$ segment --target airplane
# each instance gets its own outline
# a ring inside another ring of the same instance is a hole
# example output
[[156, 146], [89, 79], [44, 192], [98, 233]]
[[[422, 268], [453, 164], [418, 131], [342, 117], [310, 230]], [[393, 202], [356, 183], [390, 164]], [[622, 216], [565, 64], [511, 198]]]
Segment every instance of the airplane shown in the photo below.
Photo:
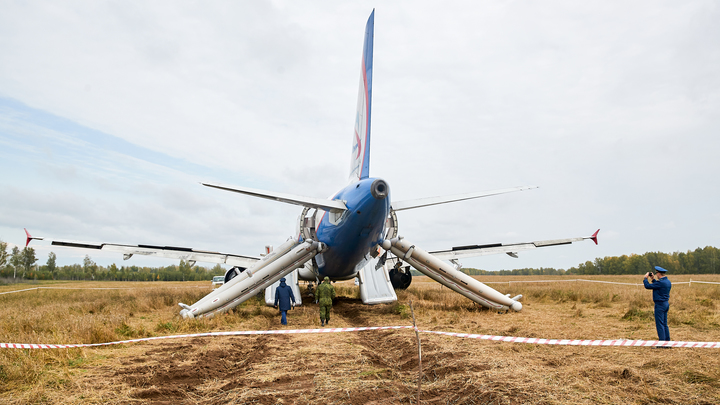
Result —
[[[234, 266], [225, 273], [225, 283], [192, 305], [180, 303], [182, 318], [208, 317], [226, 311], [265, 291], [266, 304], [272, 306], [274, 302], [274, 290], [284, 276], [302, 305], [298, 280], [318, 283], [327, 276], [333, 281], [355, 279], [360, 289], [361, 301], [367, 305], [397, 301], [396, 289], [408, 288], [412, 280], [410, 266], [482, 306], [501, 311], [521, 311], [520, 295], [513, 297], [499, 292], [460, 271], [462, 258], [504, 253], [516, 258], [519, 251], [568, 244], [589, 239], [597, 243], [598, 230], [591, 236], [508, 244], [467, 245], [440, 251], [427, 252], [398, 235], [397, 211], [407, 210], [532, 189], [536, 186], [521, 186], [489, 191], [392, 202], [389, 184], [381, 178], [369, 176], [370, 157], [374, 25], [374, 9], [366, 22], [361, 63], [361, 72], [351, 153], [349, 183], [327, 199], [307, 197], [243, 187], [202, 182], [203, 186], [304, 207], [296, 224], [295, 234], [274, 250], [270, 245], [260, 257], [160, 245], [134, 245], [53, 240], [51, 245], [119, 252], [128, 261], [134, 254], [185, 260], [193, 265], [198, 261], [224, 264]], [[28, 245], [33, 238], [26, 229]]]

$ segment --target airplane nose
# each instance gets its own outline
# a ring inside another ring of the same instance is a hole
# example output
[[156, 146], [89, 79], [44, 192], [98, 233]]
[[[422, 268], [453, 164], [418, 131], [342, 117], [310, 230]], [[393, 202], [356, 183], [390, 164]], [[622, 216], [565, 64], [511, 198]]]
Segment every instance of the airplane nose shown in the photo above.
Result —
[[384, 199], [388, 196], [389, 190], [387, 183], [384, 180], [378, 179], [372, 183], [371, 188], [371, 193], [374, 198], [380, 200]]

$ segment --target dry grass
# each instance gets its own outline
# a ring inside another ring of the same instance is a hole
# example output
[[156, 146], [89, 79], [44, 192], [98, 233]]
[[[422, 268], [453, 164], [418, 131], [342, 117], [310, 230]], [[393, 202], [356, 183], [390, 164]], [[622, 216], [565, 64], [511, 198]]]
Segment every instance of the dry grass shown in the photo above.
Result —
[[[181, 339], [88, 349], [38, 350], [0, 349], [0, 403], [258, 403], [414, 403], [417, 379], [417, 353], [413, 334], [408, 330], [312, 335], [289, 335]], [[707, 404], [720, 402], [720, 357], [716, 349], [688, 349], [654, 350], [648, 348], [558, 347], [480, 341], [423, 334], [423, 403], [564, 404], [587, 403], [684, 403]], [[485, 310], [425, 277], [416, 277], [409, 290], [400, 292], [397, 304], [362, 306], [352, 283], [336, 284], [340, 297], [331, 317], [332, 327], [410, 324], [408, 301], [412, 300], [419, 327], [428, 329], [514, 336], [577, 339], [655, 339], [651, 293], [640, 287], [574, 282], [489, 284], [503, 292], [525, 295], [523, 312], [503, 314]], [[210, 288], [186, 288], [192, 283], [77, 283], [84, 287], [136, 287], [132, 290], [40, 290], [0, 296], [0, 304], [5, 310], [0, 320], [0, 341], [23, 343], [93, 343], [148, 336], [227, 330], [280, 329], [278, 312], [263, 305], [262, 300], [250, 300], [231, 313], [210, 319], [184, 320], [178, 316], [178, 302], [192, 303], [207, 293]], [[720, 341], [720, 285], [677, 285], [672, 290], [669, 322], [673, 340]], [[289, 328], [319, 328], [318, 308], [307, 299], [304, 306], [289, 312]], [[564, 277], [477, 277], [482, 281], [510, 281], [560, 279]], [[720, 282], [720, 276], [672, 276], [674, 282], [690, 279]], [[640, 277], [599, 277], [595, 279], [638, 283]], [[0, 286], [0, 292], [29, 286]]]

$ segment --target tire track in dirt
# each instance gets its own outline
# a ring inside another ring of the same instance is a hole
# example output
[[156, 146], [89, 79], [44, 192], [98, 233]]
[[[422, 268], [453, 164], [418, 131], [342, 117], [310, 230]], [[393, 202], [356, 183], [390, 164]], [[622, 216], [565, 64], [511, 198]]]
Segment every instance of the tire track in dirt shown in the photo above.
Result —
[[347, 323], [353, 327], [359, 327], [370, 326], [368, 318], [364, 315], [368, 313], [368, 306], [363, 305], [361, 300], [345, 297], [337, 297], [333, 305], [331, 312], [331, 321], [334, 315], [335, 316], [342, 319]]
[[[156, 400], [179, 399], [187, 398], [188, 394], [197, 392], [199, 387], [211, 380], [234, 380], [238, 376], [251, 369], [254, 364], [262, 362], [276, 351], [269, 336], [259, 336], [248, 339], [238, 338], [229, 338], [223, 342], [221, 347], [204, 349], [208, 342], [201, 338], [193, 339], [192, 344], [173, 344], [148, 350], [142, 357], [129, 359], [123, 363], [124, 367], [114, 372], [111, 377], [118, 380], [131, 388], [131, 397], [152, 401]], [[274, 340], [287, 340], [287, 336], [276, 336]]]
[[[451, 351], [421, 336], [423, 363], [423, 386], [432, 388], [423, 388], [423, 403], [507, 403], [507, 399], [512, 399], [509, 403], [523, 403], [528, 399], [521, 393], [513, 393], [506, 382], [482, 384], [456, 381], [458, 376], [472, 374], [476, 375], [492, 368], [491, 365], [469, 361], [468, 352], [458, 351]], [[417, 388], [418, 356], [417, 342], [414, 334], [395, 331], [363, 331], [353, 335], [353, 342], [362, 347], [361, 356], [375, 370], [367, 377], [382, 380], [383, 385], [404, 397], [415, 398]], [[349, 323], [355, 326], [367, 326], [368, 306], [360, 306], [359, 300], [347, 300], [343, 301], [338, 313]], [[377, 404], [393, 403], [397, 398], [375, 398], [373, 402]], [[387, 308], [371, 307], [378, 314], [388, 313]], [[498, 392], [504, 392], [504, 400], [498, 402]], [[457, 390], [458, 385], [464, 386]]]

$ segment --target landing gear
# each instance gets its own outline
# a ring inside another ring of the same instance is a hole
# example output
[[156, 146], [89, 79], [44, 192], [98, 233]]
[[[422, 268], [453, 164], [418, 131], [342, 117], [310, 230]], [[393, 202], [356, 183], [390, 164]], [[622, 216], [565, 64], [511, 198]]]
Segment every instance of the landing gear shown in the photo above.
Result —
[[406, 289], [410, 286], [412, 279], [409, 266], [403, 268], [393, 267], [389, 272], [390, 281], [392, 285], [395, 290], [402, 289]]
[[306, 290], [306, 296], [310, 297], [314, 299], [315, 287], [314, 283], [313, 282], [309, 282], [307, 285]]

